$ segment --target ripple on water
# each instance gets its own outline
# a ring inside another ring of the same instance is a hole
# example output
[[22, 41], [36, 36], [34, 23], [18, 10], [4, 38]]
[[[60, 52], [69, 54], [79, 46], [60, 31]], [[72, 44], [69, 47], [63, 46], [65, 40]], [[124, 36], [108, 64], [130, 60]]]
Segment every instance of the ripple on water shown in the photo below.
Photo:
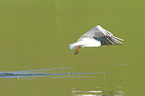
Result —
[[[67, 69], [71, 69], [67, 67], [60, 67], [62, 68], [58, 68], [46, 69], [32, 70], [15, 71], [13, 72], [0, 72], [0, 78], [15, 78], [30, 77], [35, 77], [50, 76], [56, 76], [54, 77], [50, 77], [53, 78], [87, 78], [90, 76], [84, 77], [86, 76], [82, 76], [83, 73], [83, 75], [86, 74], [96, 74], [92, 72], [86, 73], [72, 72], [74, 73], [65, 72], [61, 73], [63, 72], [59, 73], [48, 73], [48, 71], [56, 70], [61, 69], [66, 70]], [[73, 76], [76, 75], [78, 76]], [[71, 76], [68, 76], [69, 75]]]

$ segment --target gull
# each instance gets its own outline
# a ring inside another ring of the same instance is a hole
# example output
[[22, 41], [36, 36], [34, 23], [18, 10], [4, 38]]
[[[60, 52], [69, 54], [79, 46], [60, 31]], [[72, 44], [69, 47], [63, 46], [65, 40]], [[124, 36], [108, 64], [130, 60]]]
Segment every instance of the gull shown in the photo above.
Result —
[[78, 54], [79, 53], [79, 49], [82, 47], [84, 50], [84, 47], [98, 47], [104, 45], [108, 45], [106, 46], [113, 45], [120, 45], [123, 43], [119, 41], [124, 41], [123, 39], [116, 37], [110, 32], [103, 28], [99, 25], [96, 26], [88, 31], [80, 37], [77, 41], [77, 42], [70, 44], [69, 43], [69, 48], [72, 50], [76, 48], [78, 49], [75, 51], [74, 50], [74, 54]]

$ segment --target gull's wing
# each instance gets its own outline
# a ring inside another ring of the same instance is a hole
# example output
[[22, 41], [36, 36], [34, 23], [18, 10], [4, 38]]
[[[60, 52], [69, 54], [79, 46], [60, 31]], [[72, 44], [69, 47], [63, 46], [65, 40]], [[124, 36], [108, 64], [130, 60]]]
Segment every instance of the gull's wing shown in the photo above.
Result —
[[113, 35], [112, 33], [106, 30], [99, 25], [97, 26], [96, 26], [90, 30], [88, 31], [79, 38], [78, 41], [82, 40], [82, 38], [88, 38], [86, 37], [90, 38], [94, 38], [98, 40], [100, 40], [103, 45], [115, 45], [115, 44], [119, 45], [123, 43], [118, 40], [124, 41], [124, 40], [114, 36]]

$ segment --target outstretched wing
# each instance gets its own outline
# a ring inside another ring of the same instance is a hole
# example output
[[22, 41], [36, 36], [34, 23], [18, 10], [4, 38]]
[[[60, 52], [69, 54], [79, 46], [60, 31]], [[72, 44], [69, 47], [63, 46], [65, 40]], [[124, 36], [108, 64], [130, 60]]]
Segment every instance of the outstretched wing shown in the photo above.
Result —
[[106, 30], [99, 25], [95, 27], [88, 31], [79, 38], [78, 41], [82, 39], [83, 38], [87, 37], [90, 38], [94, 38], [98, 40], [100, 40], [103, 45], [115, 45], [115, 44], [119, 45], [123, 43], [118, 40], [125, 41], [123, 39], [116, 37], [110, 32]]

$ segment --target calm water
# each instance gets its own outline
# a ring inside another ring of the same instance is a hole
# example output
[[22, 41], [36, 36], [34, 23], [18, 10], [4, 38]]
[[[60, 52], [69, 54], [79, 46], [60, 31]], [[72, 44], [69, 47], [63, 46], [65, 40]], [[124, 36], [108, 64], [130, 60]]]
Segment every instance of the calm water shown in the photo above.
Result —
[[[130, 1], [128, 0], [0, 0], [0, 95], [3, 96], [145, 96], [145, 75], [144, 77], [145, 69], [144, 59], [145, 47], [144, 43], [145, 29], [144, 27], [145, 23], [145, 4], [144, 0], [137, 1], [135, 0]], [[110, 46], [108, 47], [104, 46], [97, 48], [89, 48], [81, 49], [79, 54], [73, 56], [73, 51], [69, 49], [69, 44], [74, 42], [84, 33], [98, 24], [113, 33], [117, 36], [125, 40], [121, 46]]]

